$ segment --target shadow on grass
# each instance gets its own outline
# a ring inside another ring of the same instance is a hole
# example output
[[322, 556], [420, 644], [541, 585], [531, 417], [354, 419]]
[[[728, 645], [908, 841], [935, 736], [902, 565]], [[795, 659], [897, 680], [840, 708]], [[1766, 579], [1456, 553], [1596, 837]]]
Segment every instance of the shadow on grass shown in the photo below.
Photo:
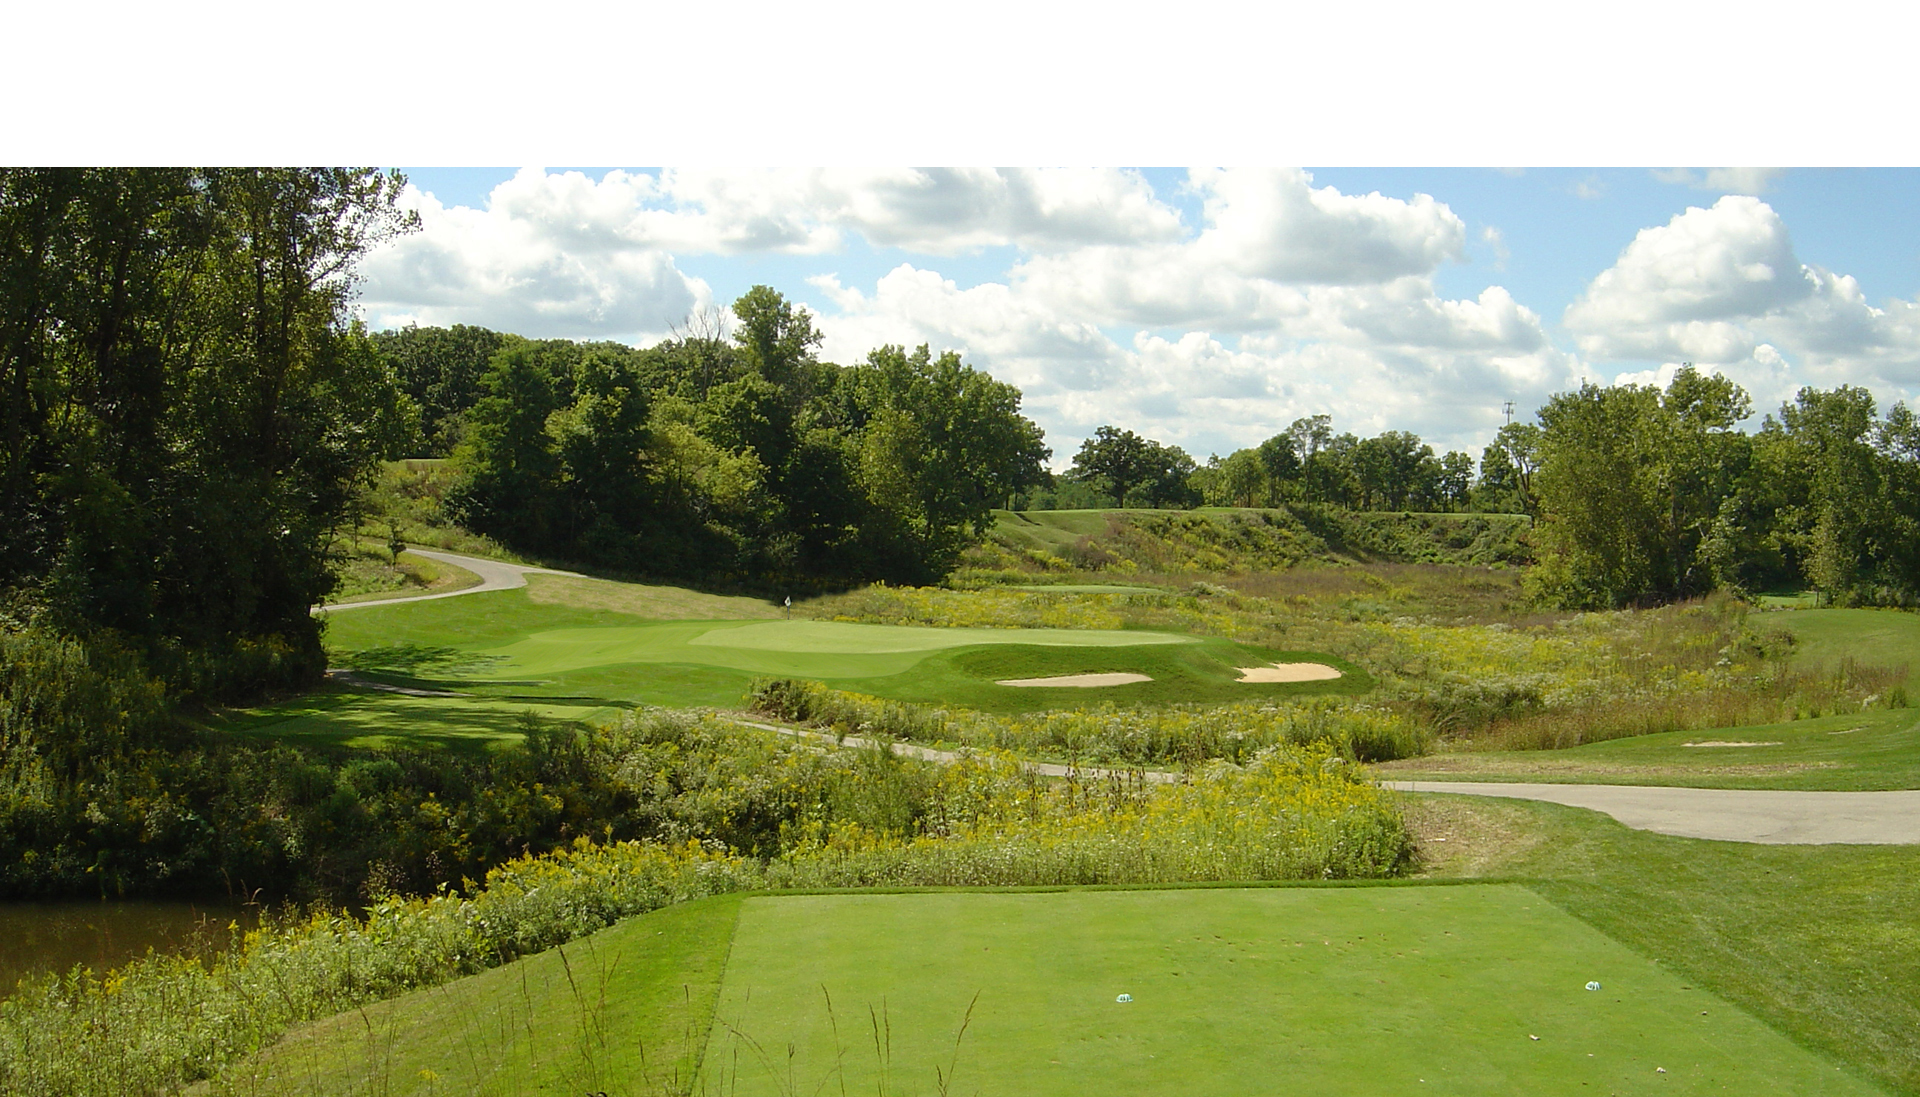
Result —
[[517, 703], [504, 699], [418, 697], [349, 689], [324, 691], [290, 702], [235, 714], [225, 725], [234, 734], [310, 746], [355, 749], [418, 749], [481, 752], [519, 745], [524, 739], [526, 713], [531, 711], [549, 720], [568, 721], [568, 714], [539, 710], [543, 707], [575, 709], [616, 705], [591, 697], [584, 705], [576, 701], [531, 697]]
[[342, 661], [346, 667], [358, 672], [382, 673], [416, 678], [434, 674], [449, 676], [473, 676], [504, 662], [503, 656], [477, 654], [449, 646], [408, 643], [368, 649], [346, 653]]

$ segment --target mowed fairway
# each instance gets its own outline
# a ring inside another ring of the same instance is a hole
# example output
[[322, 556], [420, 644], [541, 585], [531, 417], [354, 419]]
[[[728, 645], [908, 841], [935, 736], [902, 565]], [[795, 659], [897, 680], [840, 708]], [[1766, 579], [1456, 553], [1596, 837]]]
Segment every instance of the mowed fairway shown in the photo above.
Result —
[[[1278, 888], [761, 897], [743, 903], [697, 1093], [875, 1092], [883, 1069], [901, 1092], [935, 1092], [935, 1071], [957, 1064], [952, 1092], [1048, 1094], [1464, 1094], [1750, 1093], [1846, 1095], [1882, 1092], [1514, 884], [1453, 887]], [[971, 1021], [956, 1051], [955, 1035], [977, 993]]]
[[[398, 737], [462, 748], [516, 740], [520, 713], [575, 719], [605, 719], [635, 705], [739, 707], [755, 677], [798, 677], [896, 700], [967, 706], [997, 712], [1023, 712], [1109, 701], [1120, 704], [1217, 703], [1303, 694], [1364, 692], [1373, 684], [1360, 668], [1318, 653], [1272, 651], [1219, 638], [1140, 630], [942, 628], [791, 619], [688, 620], [677, 604], [678, 619], [654, 619], [634, 610], [661, 603], [663, 589], [533, 576], [528, 588], [485, 592], [457, 598], [368, 607], [328, 618], [326, 638], [333, 662], [372, 682], [448, 696], [409, 696], [392, 692], [342, 691], [234, 714], [233, 729], [283, 738], [361, 746], [389, 745]], [[1240, 684], [1238, 668], [1277, 661], [1319, 661], [1337, 666], [1344, 676], [1328, 682]], [[999, 680], [1117, 672], [1144, 674], [1152, 680], [1096, 689], [1006, 687]]]

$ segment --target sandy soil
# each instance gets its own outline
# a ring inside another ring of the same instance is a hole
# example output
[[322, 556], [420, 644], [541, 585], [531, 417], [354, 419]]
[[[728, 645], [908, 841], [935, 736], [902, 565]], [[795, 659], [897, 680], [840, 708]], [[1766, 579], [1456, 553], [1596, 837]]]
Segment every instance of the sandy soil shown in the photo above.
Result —
[[1071, 675], [1042, 678], [999, 680], [995, 684], [1016, 687], [1063, 687], [1090, 688], [1114, 686], [1153, 680], [1148, 675], [1127, 672]]
[[1314, 663], [1277, 663], [1269, 666], [1236, 668], [1242, 673], [1238, 683], [1284, 683], [1338, 679], [1343, 676], [1340, 671], [1327, 665]]

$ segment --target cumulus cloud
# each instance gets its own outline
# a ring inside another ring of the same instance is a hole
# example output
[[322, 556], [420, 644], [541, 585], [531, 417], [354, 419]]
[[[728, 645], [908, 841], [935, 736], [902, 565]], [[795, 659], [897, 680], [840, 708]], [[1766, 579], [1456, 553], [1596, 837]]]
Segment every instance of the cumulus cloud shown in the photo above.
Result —
[[597, 237], [577, 224], [563, 230], [510, 213], [505, 206], [482, 211], [445, 205], [410, 188], [401, 203], [419, 212], [423, 230], [392, 242], [368, 256], [361, 266], [361, 307], [374, 325], [471, 323], [537, 337], [581, 337], [659, 332], [712, 300], [706, 282], [680, 272], [669, 252]]
[[1430, 275], [1443, 262], [1464, 255], [1465, 225], [1449, 208], [1424, 194], [1405, 200], [1378, 195], [1348, 196], [1331, 187], [1313, 188], [1310, 174], [1296, 169], [1209, 169], [1190, 172], [1188, 185], [1201, 196], [1206, 226], [1193, 238], [1160, 246], [1092, 247], [1030, 258], [1010, 273], [1023, 289], [1064, 309], [1114, 322], [1163, 326], [1187, 323], [1241, 331], [1259, 328], [1301, 313], [1307, 306], [1301, 287], [1365, 286]]
[[1758, 197], [1729, 195], [1707, 209], [1691, 208], [1661, 226], [1641, 230], [1612, 267], [1598, 274], [1562, 318], [1584, 353], [1596, 359], [1694, 363], [1718, 368], [1750, 388], [1763, 408], [1786, 396], [1799, 384], [1865, 384], [1896, 392], [1911, 392], [1920, 378], [1920, 303], [1896, 300], [1879, 309], [1868, 302], [1855, 279], [1800, 262], [1779, 214]]
[[1113, 336], [1015, 283], [963, 287], [933, 271], [903, 264], [881, 278], [869, 294], [823, 276], [812, 283], [835, 307], [820, 318], [827, 357], [850, 362], [882, 342], [959, 350], [974, 364], [1024, 389], [1026, 411], [1045, 428], [1062, 467], [1082, 439], [1103, 423], [1115, 423], [1185, 447], [1200, 458], [1259, 442], [1301, 416], [1330, 411], [1344, 430], [1412, 429], [1443, 446], [1474, 446], [1499, 425], [1501, 400], [1538, 400], [1578, 375], [1577, 363], [1545, 341], [1538, 318], [1498, 286], [1464, 302], [1439, 299], [1425, 278], [1401, 278], [1380, 287], [1290, 287], [1300, 311], [1286, 324], [1233, 337], [1202, 330]]
[[1139, 173], [1110, 169], [665, 170], [657, 174], [611, 171], [600, 178], [528, 167], [493, 189], [484, 209], [448, 206], [411, 188], [404, 201], [421, 214], [423, 231], [382, 248], [363, 265], [365, 310], [376, 324], [484, 322], [534, 335], [576, 336], [659, 332], [711, 299], [705, 283], [678, 270], [675, 255], [823, 254], [843, 250], [855, 239], [933, 254], [951, 254], [993, 246], [1015, 246], [1033, 254], [1098, 245], [1146, 245], [1176, 239], [1184, 232], [1179, 213], [1158, 199]]

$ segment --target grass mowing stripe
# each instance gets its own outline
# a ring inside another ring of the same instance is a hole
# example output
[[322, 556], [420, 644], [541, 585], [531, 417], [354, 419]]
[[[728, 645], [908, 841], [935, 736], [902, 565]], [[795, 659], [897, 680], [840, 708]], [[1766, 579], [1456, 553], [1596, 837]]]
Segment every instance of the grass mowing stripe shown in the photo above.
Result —
[[[962, 1090], [1032, 1094], [1310, 1092], [1323, 1094], [1637, 1092], [1657, 1084], [1672, 1092], [1871, 1093], [1876, 1091], [1731, 1006], [1574, 919], [1522, 886], [1243, 889], [754, 898], [744, 904], [702, 1075], [703, 1085], [739, 1095], [807, 1091], [830, 1082], [860, 1093], [888, 1084], [928, 1090], [955, 1064]], [[977, 995], [966, 1033], [956, 1049], [956, 1033]]]

